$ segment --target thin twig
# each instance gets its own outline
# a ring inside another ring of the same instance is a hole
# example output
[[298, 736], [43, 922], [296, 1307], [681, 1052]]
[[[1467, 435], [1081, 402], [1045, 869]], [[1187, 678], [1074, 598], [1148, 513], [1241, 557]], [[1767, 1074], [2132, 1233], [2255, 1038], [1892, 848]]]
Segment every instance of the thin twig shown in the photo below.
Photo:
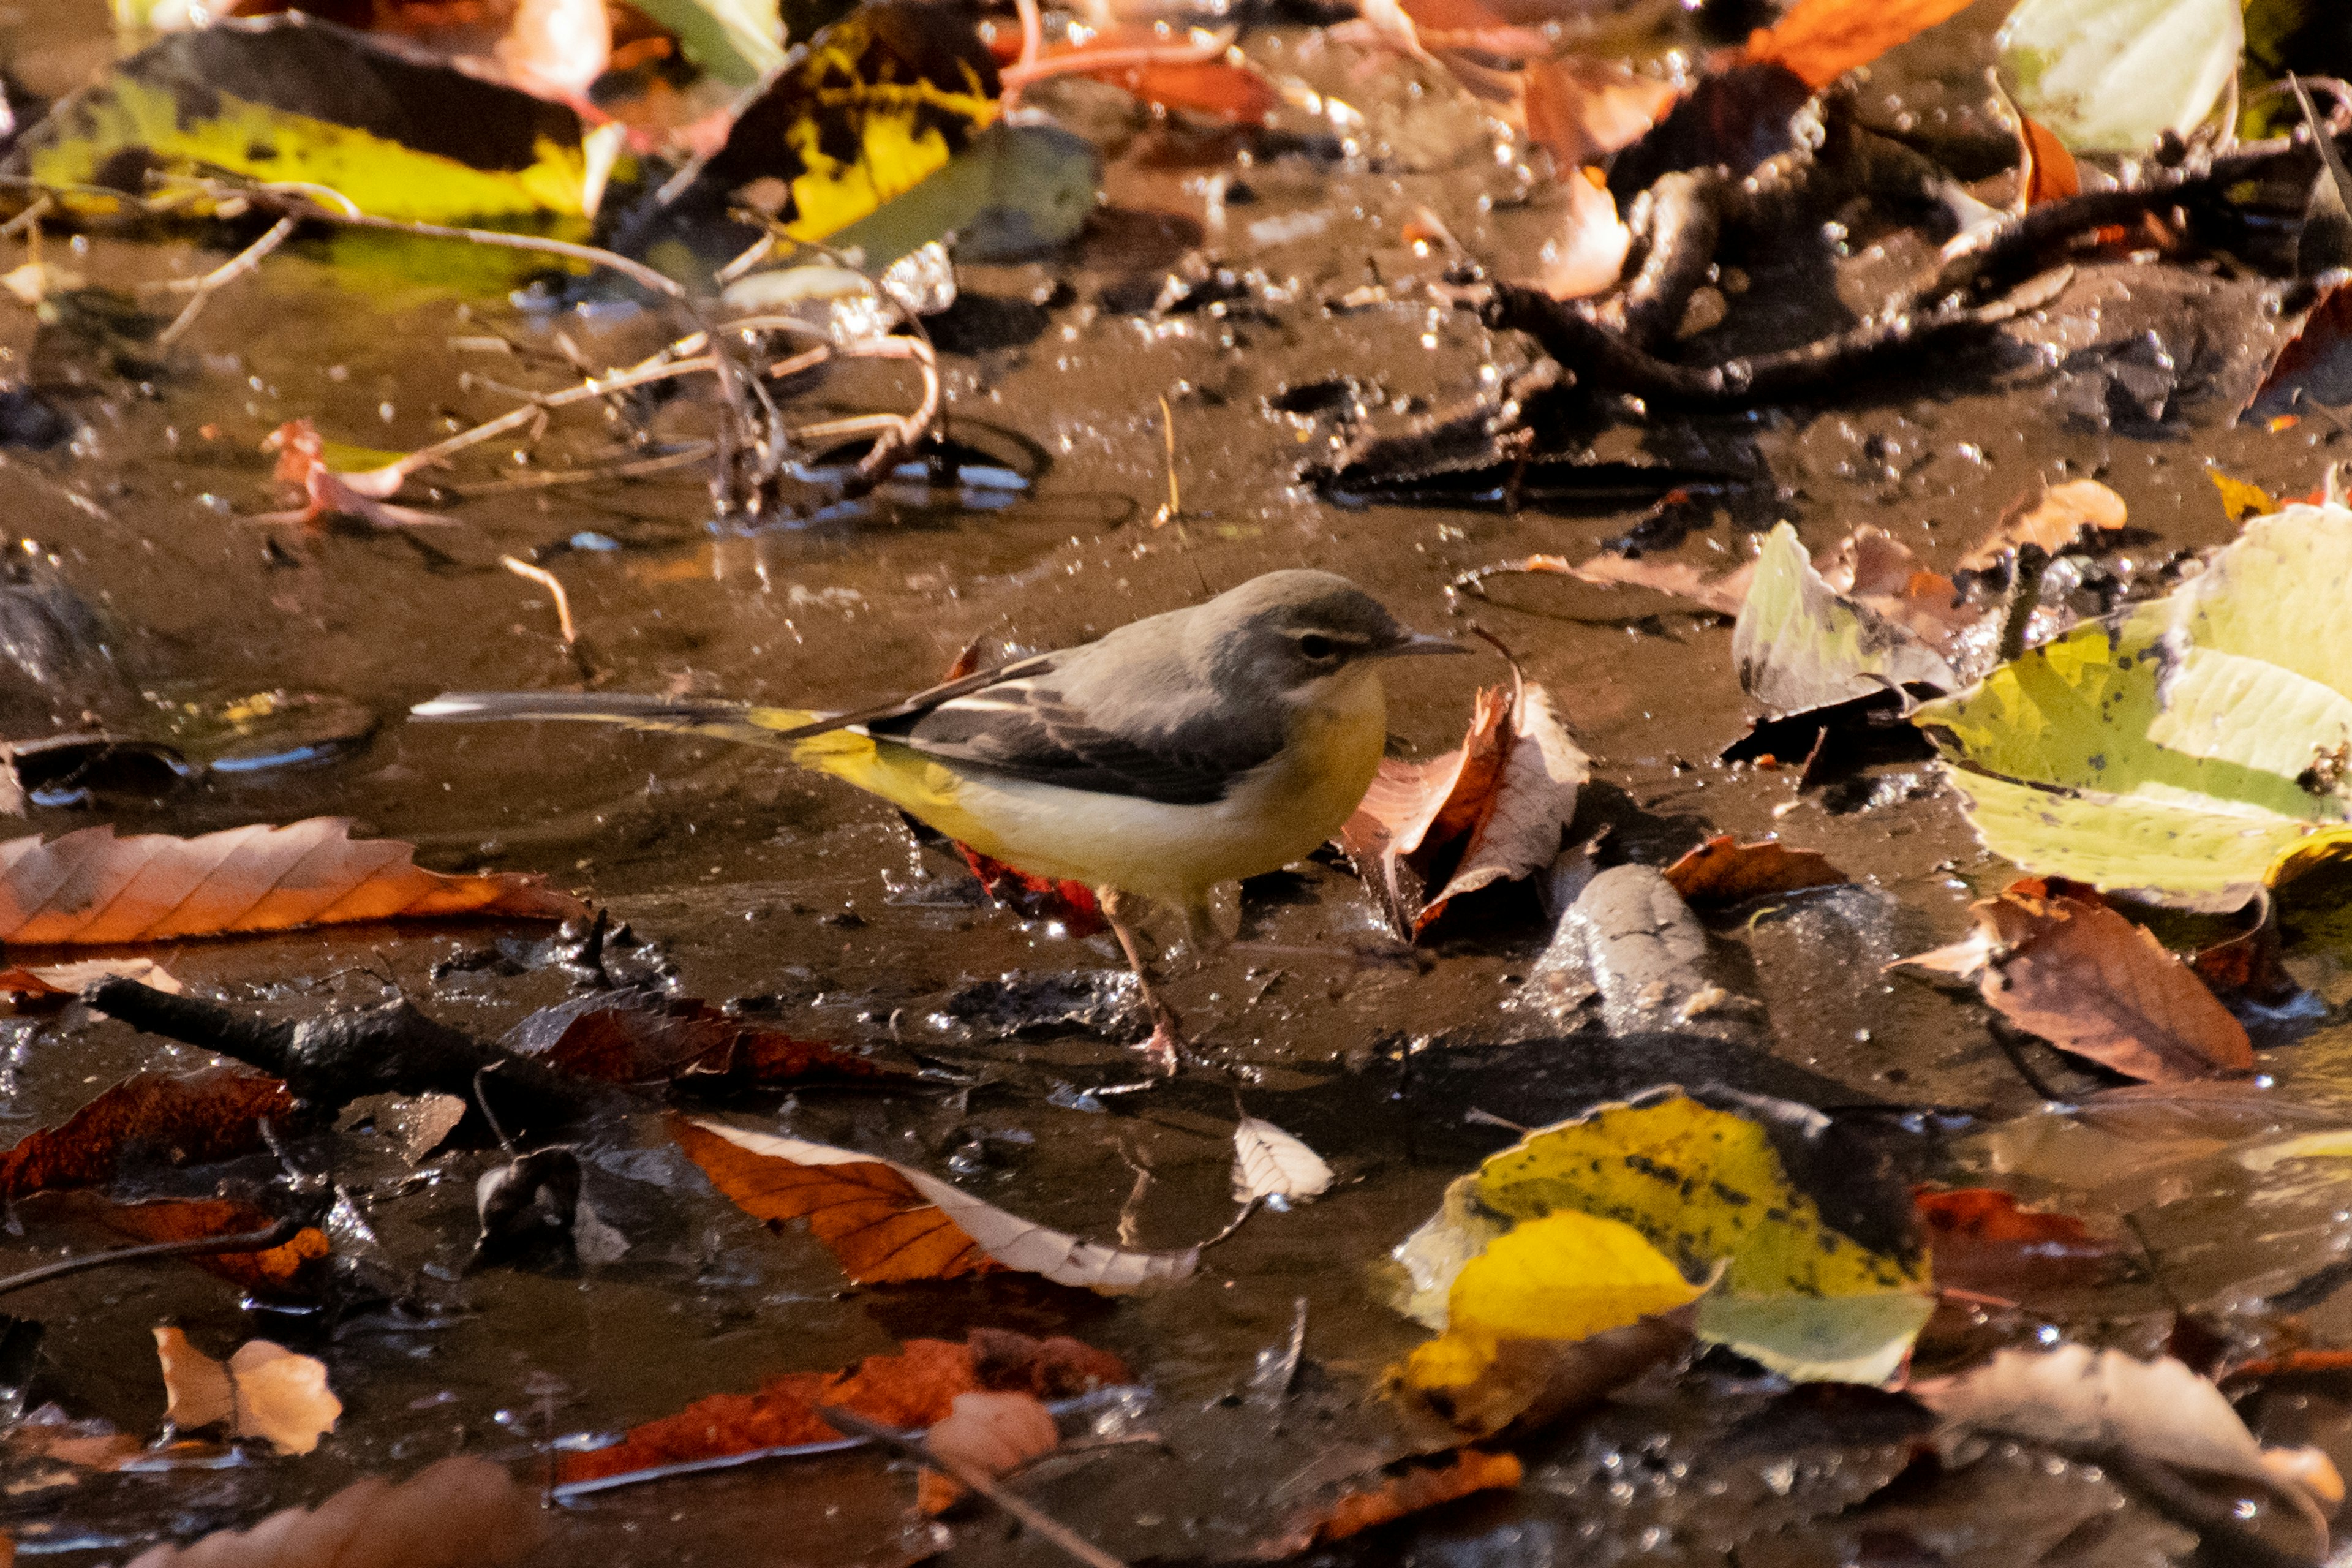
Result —
[[86, 1254], [29, 1269], [0, 1279], [0, 1295], [79, 1273], [117, 1264], [157, 1258], [194, 1257], [271, 1250], [293, 1238], [303, 1227], [301, 1220], [289, 1216], [279, 1219], [262, 1230], [226, 1236], [142, 1244]]
[[716, 449], [715, 442], [700, 440], [670, 453], [588, 468], [544, 471], [504, 479], [450, 485], [446, 488], [454, 494], [467, 498], [644, 477], [706, 461]]
[[1176, 447], [1171, 410], [1166, 395], [1162, 393], [1158, 399], [1162, 417], [1163, 444], [1168, 498], [1152, 520], [1152, 527], [1157, 528], [1179, 520], [1182, 513], [1176, 464]]
[[29, 227], [37, 226], [41, 219], [56, 208], [54, 198], [45, 193], [38, 196], [25, 210], [0, 226], [0, 237], [12, 237]]
[[523, 561], [511, 554], [501, 554], [500, 563], [512, 573], [543, 585], [551, 594], [558, 616], [561, 635], [567, 647], [577, 644], [577, 633], [563, 584], [551, 571]]
[[1128, 1568], [1124, 1563], [1087, 1541], [1067, 1526], [1002, 1486], [986, 1472], [954, 1457], [939, 1453], [919, 1436], [909, 1436], [835, 1405], [816, 1405], [814, 1413], [839, 1431], [861, 1436], [922, 1465], [940, 1470], [1076, 1560], [1093, 1568]]

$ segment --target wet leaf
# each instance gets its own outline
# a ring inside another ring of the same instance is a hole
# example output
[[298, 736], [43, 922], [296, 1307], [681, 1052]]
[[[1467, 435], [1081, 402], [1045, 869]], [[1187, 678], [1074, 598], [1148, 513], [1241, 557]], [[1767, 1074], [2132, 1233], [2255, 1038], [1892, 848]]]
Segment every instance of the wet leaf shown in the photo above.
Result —
[[0, 1156], [0, 1197], [15, 1200], [35, 1192], [102, 1185], [112, 1180], [121, 1166], [139, 1158], [167, 1157], [176, 1163], [198, 1163], [234, 1157], [262, 1148], [261, 1121], [291, 1117], [295, 1102], [282, 1081], [236, 1068], [216, 1067], [184, 1074], [138, 1073], [106, 1089], [57, 1129], [31, 1132]]
[[1713, 575], [1688, 563], [1603, 553], [1575, 563], [1559, 555], [1539, 554], [1491, 570], [1563, 574], [1599, 587], [1632, 586], [1647, 588], [1685, 599], [1719, 614], [1736, 616], [1746, 599], [1754, 569], [1752, 562]]
[[[234, 1198], [167, 1199], [120, 1204], [84, 1191], [47, 1200], [58, 1215], [90, 1221], [141, 1242], [160, 1243], [251, 1234], [269, 1227], [278, 1216], [254, 1205]], [[331, 1247], [324, 1231], [307, 1226], [278, 1247], [259, 1251], [200, 1255], [186, 1259], [193, 1266], [228, 1280], [248, 1293], [283, 1300], [299, 1300], [317, 1295]]]
[[1748, 62], [1783, 65], [1816, 89], [1828, 86], [1850, 70], [1870, 64], [1889, 49], [1963, 11], [1973, 0], [1800, 0], [1771, 27], [1752, 34], [1745, 51]]
[[2352, 510], [2296, 504], [2252, 522], [2197, 576], [2168, 596], [2071, 630], [1990, 673], [1969, 691], [1926, 705], [1913, 716], [1942, 752], [1946, 771], [1988, 848], [2029, 869], [2178, 907], [2224, 912], [2248, 901], [2284, 856], [2352, 814], [2329, 762], [2352, 738], [2352, 602], [2340, 586], [2352, 577]]
[[613, 1083], [646, 1083], [721, 1076], [753, 1084], [904, 1076], [903, 1070], [848, 1048], [803, 1039], [723, 1012], [706, 1002], [633, 989], [593, 993], [543, 1009], [518, 1025], [503, 1042], [509, 1048], [577, 1077]]
[[2022, 153], [2021, 183], [2024, 207], [2030, 209], [2081, 194], [2080, 173], [2072, 153], [2053, 132], [2029, 116], [2020, 113], [2019, 137]]
[[1109, 929], [1092, 889], [1080, 882], [1035, 877], [961, 844], [955, 845], [988, 895], [1026, 920], [1049, 921], [1060, 924], [1067, 935], [1080, 939]]
[[2190, 967], [2142, 928], [2099, 901], [2044, 892], [2025, 881], [1971, 907], [1992, 940], [1995, 952], [1979, 985], [1986, 1000], [2021, 1028], [2131, 1078], [2155, 1081], [2252, 1071], [2252, 1058], [2247, 1032]]
[[563, 1454], [559, 1464], [560, 1485], [602, 1480], [674, 1464], [841, 1439], [815, 1411], [819, 1405], [841, 1407], [901, 1431], [929, 1428], [950, 1416], [958, 1395], [979, 1392], [1020, 1393], [1044, 1401], [1066, 1398], [1131, 1382], [1131, 1373], [1118, 1357], [1067, 1338], [1035, 1339], [1002, 1330], [975, 1329], [964, 1344], [929, 1339], [909, 1340], [897, 1354], [870, 1356], [847, 1372], [787, 1373], [769, 1380], [756, 1394], [719, 1394], [698, 1401], [677, 1414], [632, 1429], [621, 1444], [590, 1452]]
[[[947, 1460], [958, 1461], [993, 1479], [1057, 1448], [1061, 1436], [1050, 1411], [1033, 1394], [1024, 1392], [972, 1392], [955, 1394], [949, 1415], [930, 1427], [925, 1436], [926, 1446]], [[925, 1468], [919, 1482], [919, 1507], [926, 1513], [943, 1512], [961, 1498], [965, 1489], [944, 1473]]]
[[1838, 703], [1916, 682], [1947, 691], [1961, 684], [1945, 658], [1906, 627], [1838, 593], [1815, 567], [1791, 525], [1782, 521], [1768, 537], [1735, 627], [1732, 648], [1742, 688], [1769, 710], [1785, 714]]
[[1993, 568], [2022, 545], [2031, 544], [2053, 556], [2103, 533], [2123, 529], [2128, 519], [2123, 498], [2097, 480], [2083, 479], [2047, 488], [2032, 505], [2020, 505], [1958, 563], [1962, 571], [1980, 571]]
[[2078, 1286], [2097, 1281], [2126, 1250], [2114, 1241], [2095, 1236], [2072, 1215], [2026, 1208], [2010, 1193], [1984, 1188], [1921, 1191], [1914, 1197], [1917, 1212], [1930, 1237], [1938, 1282], [2005, 1295], [2026, 1289]]
[[266, 1563], [272, 1568], [354, 1568], [362, 1562], [410, 1568], [508, 1568], [530, 1555], [549, 1531], [535, 1491], [516, 1482], [504, 1468], [484, 1458], [463, 1456], [442, 1459], [399, 1484], [374, 1476], [362, 1479], [314, 1506], [283, 1510], [244, 1530], [217, 1531], [183, 1546], [158, 1546], [131, 1560], [131, 1568], [249, 1568]]
[[1003, 1268], [1038, 1274], [1055, 1282], [1115, 1295], [1173, 1285], [1191, 1276], [1198, 1265], [1198, 1248], [1152, 1253], [1101, 1246], [1020, 1219], [926, 1173], [828, 1145], [672, 1117], [670, 1128], [680, 1145], [723, 1193], [753, 1215], [774, 1226], [803, 1216], [857, 1284], [951, 1279]]
[[[596, 211], [618, 151], [618, 126], [586, 133], [575, 111], [514, 88], [410, 55], [340, 26], [289, 14], [169, 35], [116, 65], [96, 84], [65, 100], [16, 144], [0, 171], [56, 186], [113, 186], [139, 195], [147, 171], [184, 177], [226, 174], [257, 181], [303, 181], [331, 187], [372, 215], [400, 219], [474, 224], [570, 219], [579, 227]], [[103, 197], [77, 194], [60, 199], [88, 211], [116, 205]]]
[[1672, 84], [1633, 72], [1621, 64], [1578, 54], [1546, 56], [1529, 60], [1517, 75], [1516, 100], [1507, 115], [1532, 143], [1549, 150], [1555, 169], [1564, 180], [1637, 142], [1681, 96]]
[[1538, 1431], [1566, 1415], [1592, 1406], [1655, 1366], [1675, 1360], [1692, 1350], [1697, 1310], [1688, 1306], [1570, 1341], [1485, 1336], [1451, 1331], [1415, 1352], [1399, 1380], [1401, 1394], [1473, 1438]]
[[18, 946], [118, 943], [282, 930], [321, 924], [451, 916], [516, 916], [561, 920], [586, 913], [578, 900], [547, 888], [543, 878], [516, 873], [457, 876], [426, 872], [412, 865], [413, 846], [392, 840], [352, 841], [346, 818], [313, 817], [282, 826], [257, 825], [187, 838], [152, 834], [117, 839], [110, 826], [79, 830], [49, 842], [32, 836], [0, 843], [0, 940]]
[[[1282, 100], [1271, 82], [1247, 62], [1223, 58], [1118, 64], [1081, 73], [1121, 89], [1155, 108], [1195, 112], [1236, 124], [1262, 125]], [[1090, 53], [1132, 49], [1167, 48], [1171, 40], [1152, 28], [1129, 27], [1107, 29], [1080, 49], [1045, 51], [1043, 60], [1068, 63]]]
[[1297, 1519], [1285, 1533], [1261, 1543], [1253, 1554], [1261, 1561], [1275, 1561], [1300, 1554], [1317, 1544], [1342, 1540], [1383, 1524], [1481, 1491], [1517, 1489], [1525, 1474], [1517, 1456], [1466, 1447], [1442, 1463], [1409, 1462], [1360, 1478], [1337, 1496]]
[[1092, 142], [1054, 125], [998, 123], [982, 130], [937, 173], [830, 237], [828, 244], [861, 251], [869, 272], [887, 266], [951, 233], [955, 258], [960, 262], [1019, 261], [1045, 255], [1075, 238], [1095, 209], [1102, 174], [1102, 156]]
[[1244, 1116], [1237, 1123], [1234, 1133], [1235, 1155], [1231, 1185], [1234, 1201], [1243, 1203], [1267, 1198], [1306, 1202], [1328, 1190], [1334, 1177], [1330, 1167], [1302, 1141], [1268, 1121]]
[[1754, 898], [1816, 887], [1842, 884], [1852, 880], [1817, 851], [1788, 848], [1774, 838], [1741, 846], [1731, 834], [1715, 837], [1682, 857], [1662, 873], [1665, 879], [1687, 901], [1735, 903]]
[[139, 958], [109, 958], [45, 965], [16, 965], [0, 971], [0, 990], [28, 996], [76, 995], [98, 981], [111, 977], [128, 978], [156, 990], [177, 994], [184, 989], [178, 980], [152, 960]]
[[[2352, 290], [2339, 281], [2323, 286], [2318, 297], [2284, 336], [2256, 388], [2241, 413], [2241, 417], [2263, 418], [2292, 414], [2300, 398], [2337, 408], [2352, 400]], [[2241, 503], [2239, 496], [2224, 490], [2225, 502], [2235, 512]], [[2264, 513], [2277, 510], [2275, 503], [2258, 509]]]
[[1559, 182], [1562, 197], [1560, 226], [1541, 249], [1542, 264], [1535, 281], [1555, 300], [1570, 300], [1587, 298], [1615, 287], [1621, 277], [1633, 243], [1633, 235], [1619, 215], [1615, 198], [1601, 181], [1588, 176], [1584, 171], [1570, 169]]
[[2236, 73], [2245, 37], [2239, 0], [2023, 0], [2009, 16], [1996, 40], [2004, 79], [2018, 105], [2075, 152], [2144, 153], [2165, 131], [2187, 136], [2210, 116]]
[[2226, 474], [2217, 468], [2209, 466], [2205, 471], [2220, 495], [2225, 512], [2232, 523], [2242, 525], [2252, 518], [2269, 515], [2280, 510], [2279, 503], [2270, 493], [2258, 485]]
[[1519, 689], [1503, 735], [1503, 754], [1493, 791], [1444, 888], [1414, 918], [1416, 936], [1438, 918], [1452, 900], [1499, 881], [1517, 880], [1549, 866], [1559, 854], [1562, 837], [1573, 816], [1580, 788], [1591, 774], [1590, 761], [1561, 723], [1544, 688], [1528, 684]]
[[677, 37], [688, 58], [707, 73], [733, 87], [751, 87], [784, 60], [784, 30], [778, 0], [632, 0], [635, 7]]
[[343, 1407], [329, 1388], [324, 1363], [263, 1340], [247, 1341], [224, 1364], [196, 1350], [179, 1328], [165, 1325], [153, 1330], [168, 1398], [166, 1419], [183, 1431], [223, 1424], [233, 1437], [261, 1437], [288, 1454], [309, 1454], [337, 1424]]
[[1727, 1345], [1792, 1380], [1882, 1385], [1900, 1376], [1914, 1341], [1935, 1311], [1937, 1298], [1927, 1290], [1877, 1290], [1820, 1297], [1784, 1293], [1759, 1295], [1729, 1291], [1710, 1292], [1698, 1305], [1696, 1330], [1702, 1339]]
[[308, 417], [285, 422], [266, 443], [279, 453], [274, 477], [279, 483], [299, 487], [304, 499], [302, 506], [289, 510], [259, 514], [245, 520], [256, 525], [292, 525], [320, 532], [328, 517], [348, 517], [379, 528], [450, 525], [455, 520], [435, 513], [388, 504], [384, 498], [397, 492], [407, 477], [396, 461], [359, 471], [341, 471], [329, 466], [328, 447]]

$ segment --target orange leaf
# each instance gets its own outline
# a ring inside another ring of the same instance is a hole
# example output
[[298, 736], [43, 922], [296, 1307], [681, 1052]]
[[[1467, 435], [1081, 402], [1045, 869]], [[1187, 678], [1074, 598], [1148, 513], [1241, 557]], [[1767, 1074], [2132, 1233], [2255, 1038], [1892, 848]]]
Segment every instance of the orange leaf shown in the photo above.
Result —
[[33, 1131], [0, 1156], [0, 1199], [13, 1200], [38, 1191], [100, 1185], [112, 1180], [123, 1160], [139, 1155], [166, 1155], [176, 1164], [228, 1159], [261, 1148], [260, 1121], [289, 1117], [296, 1107], [282, 1081], [236, 1068], [216, 1067], [181, 1075], [140, 1072], [110, 1087], [55, 1130]]
[[1774, 26], [1752, 33], [1745, 53], [1755, 63], [1780, 63], [1816, 89], [1830, 85], [1850, 70], [1872, 63], [1888, 50], [1966, 9], [1972, 0], [1800, 0]]
[[723, 1194], [749, 1213], [778, 1229], [790, 1219], [807, 1218], [812, 1233], [834, 1253], [848, 1278], [858, 1284], [951, 1279], [995, 1271], [1003, 1267], [890, 1164], [876, 1162], [807, 1166], [755, 1153], [684, 1118], [672, 1116], [669, 1129], [680, 1146]]
[[547, 888], [542, 878], [514, 873], [452, 877], [415, 868], [413, 846], [392, 840], [353, 842], [346, 818], [315, 817], [279, 827], [257, 825], [187, 838], [154, 834], [118, 839], [110, 826], [82, 829], [47, 842], [34, 835], [0, 843], [0, 942], [21, 945], [115, 943], [291, 929], [302, 926], [432, 916], [506, 915], [565, 920], [586, 912], [578, 900]]
[[[934, 1453], [994, 1479], [1056, 1448], [1061, 1439], [1053, 1415], [1040, 1400], [1028, 1393], [976, 1391], [956, 1394], [949, 1415], [933, 1426], [926, 1436], [926, 1446]], [[926, 1514], [942, 1513], [962, 1497], [964, 1487], [942, 1472], [925, 1468], [919, 1478], [918, 1508]]]
[[1523, 1480], [1523, 1467], [1516, 1455], [1465, 1448], [1444, 1465], [1410, 1464], [1391, 1473], [1377, 1472], [1342, 1491], [1337, 1498], [1300, 1519], [1282, 1536], [1260, 1544], [1254, 1554], [1263, 1561], [1293, 1556], [1317, 1544], [1336, 1541], [1482, 1490], [1515, 1488]]
[[455, 520], [417, 510], [388, 504], [384, 499], [399, 490], [405, 475], [395, 467], [347, 474], [329, 468], [323, 458], [323, 443], [310, 419], [300, 418], [284, 423], [268, 440], [280, 453], [274, 475], [280, 482], [302, 487], [305, 504], [291, 510], [253, 516], [245, 521], [266, 525], [295, 524], [316, 531], [327, 516], [348, 516], [381, 528], [449, 525]]
[[[253, 1205], [236, 1199], [173, 1199], [121, 1204], [90, 1193], [61, 1194], [57, 1205], [68, 1216], [89, 1220], [143, 1242], [173, 1242], [248, 1234], [269, 1227], [276, 1216]], [[305, 1226], [284, 1243], [264, 1251], [200, 1255], [186, 1260], [253, 1293], [283, 1300], [314, 1295], [318, 1276], [331, 1251], [328, 1237], [317, 1227]]]
[[1620, 65], [1574, 56], [1531, 60], [1520, 73], [1517, 100], [1508, 113], [1530, 142], [1549, 150], [1560, 174], [1602, 160], [1639, 140], [1674, 105], [1680, 94], [1671, 84], [1635, 74]]
[[848, 1372], [788, 1373], [771, 1379], [754, 1394], [719, 1394], [696, 1402], [678, 1414], [633, 1428], [619, 1446], [562, 1456], [559, 1472], [561, 1485], [604, 1479], [667, 1465], [835, 1440], [841, 1436], [814, 1413], [819, 1405], [841, 1407], [899, 1430], [929, 1428], [951, 1415], [958, 1395], [983, 1392], [1024, 1394], [1040, 1400], [1066, 1398], [1132, 1380], [1119, 1358], [1063, 1336], [1041, 1340], [1005, 1331], [974, 1328], [965, 1344], [920, 1339], [908, 1342], [898, 1354], [870, 1356]]
[[1081, 882], [1035, 877], [958, 842], [956, 846], [988, 896], [1025, 919], [1056, 921], [1070, 937], [1084, 938], [1109, 929], [1092, 889]]
[[1511, 702], [1502, 688], [1480, 690], [1475, 700], [1473, 719], [1464, 746], [1418, 763], [1383, 759], [1373, 782], [1338, 838], [1365, 880], [1386, 894], [1385, 904], [1400, 935], [1410, 932], [1410, 916], [1404, 910], [1397, 867], [1427, 847], [1444, 846], [1469, 833], [1482, 817], [1500, 771], [1507, 741], [1502, 731]]
[[1752, 562], [1712, 576], [1692, 563], [1603, 553], [1575, 563], [1560, 556], [1538, 553], [1500, 570], [1561, 574], [1599, 587], [1637, 586], [1686, 599], [1717, 613], [1736, 616], [1743, 605], [1755, 570]]
[[2079, 172], [2069, 150], [2049, 129], [2020, 113], [2020, 139], [2023, 154], [2021, 173], [2026, 206], [2030, 208], [2081, 194]]
[[884, 1064], [851, 1050], [750, 1024], [698, 1000], [631, 992], [599, 993], [545, 1009], [526, 1019], [505, 1041], [509, 1047], [575, 1077], [616, 1083], [656, 1082], [688, 1077], [732, 1076], [755, 1083], [780, 1083], [812, 1078], [867, 1078], [886, 1075]]
[[2014, 886], [1995, 899], [1978, 901], [1971, 910], [2002, 951], [1979, 982], [1984, 999], [2020, 1026], [2060, 1047], [2136, 1079], [2169, 1081], [2252, 1070], [2251, 1043], [2244, 1028], [2188, 965], [2162, 946], [2153, 934], [2108, 907], [2060, 893], [2041, 897]]
[[2119, 531], [2127, 523], [2127, 508], [2120, 496], [2097, 480], [2083, 479], [2046, 488], [2037, 499], [2023, 498], [2014, 503], [1991, 532], [1958, 563], [1961, 570], [1986, 570], [1998, 564], [2004, 554], [2029, 542], [2053, 555], [2072, 547], [2086, 536]]
[[1195, 111], [1239, 124], [1262, 124], [1281, 101], [1273, 86], [1255, 68], [1223, 60], [1182, 60], [1152, 62], [1084, 73], [1123, 89], [1141, 100], [1162, 109]]
[[1942, 1190], [1923, 1187], [1914, 1191], [1914, 1207], [1929, 1236], [1938, 1281], [2003, 1293], [2024, 1288], [2080, 1285], [2095, 1280], [2123, 1250], [2114, 1242], [2095, 1236], [2074, 1216], [2024, 1208], [2009, 1192], [1980, 1188]]
[[47, 965], [13, 966], [0, 972], [0, 991], [29, 996], [75, 995], [103, 978], [129, 978], [159, 991], [178, 994], [184, 988], [173, 975], [152, 960], [142, 958], [109, 958]]
[[1662, 875], [1687, 901], [1734, 903], [1757, 897], [1846, 882], [1851, 879], [1816, 851], [1788, 848], [1774, 838], [1740, 846], [1730, 834], [1712, 837], [1675, 862]]

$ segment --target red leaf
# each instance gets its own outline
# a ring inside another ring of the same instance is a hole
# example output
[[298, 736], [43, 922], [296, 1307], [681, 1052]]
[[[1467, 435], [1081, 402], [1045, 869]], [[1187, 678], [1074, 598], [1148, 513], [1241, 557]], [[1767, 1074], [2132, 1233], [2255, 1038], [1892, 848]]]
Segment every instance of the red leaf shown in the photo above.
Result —
[[1062, 925], [1066, 934], [1081, 939], [1109, 929], [1092, 889], [1081, 882], [1038, 878], [958, 842], [955, 846], [988, 895], [1025, 920], [1051, 921]]
[[294, 1113], [293, 1099], [282, 1081], [236, 1068], [218, 1067], [179, 1075], [142, 1072], [121, 1080], [82, 1107], [60, 1127], [29, 1134], [0, 1156], [0, 1199], [13, 1200], [38, 1191], [95, 1186], [111, 1181], [122, 1162], [142, 1156], [166, 1158], [173, 1163], [207, 1163], [251, 1152], [264, 1145], [258, 1124], [264, 1118], [283, 1119]]

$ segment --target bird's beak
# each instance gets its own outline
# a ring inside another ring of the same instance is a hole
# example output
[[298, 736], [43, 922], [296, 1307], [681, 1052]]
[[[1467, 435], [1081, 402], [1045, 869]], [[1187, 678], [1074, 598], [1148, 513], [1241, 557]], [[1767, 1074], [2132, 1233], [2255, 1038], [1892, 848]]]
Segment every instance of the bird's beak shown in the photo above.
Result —
[[1377, 650], [1375, 656], [1384, 658], [1467, 653], [1473, 651], [1451, 637], [1433, 634], [1412, 633], [1401, 642]]

